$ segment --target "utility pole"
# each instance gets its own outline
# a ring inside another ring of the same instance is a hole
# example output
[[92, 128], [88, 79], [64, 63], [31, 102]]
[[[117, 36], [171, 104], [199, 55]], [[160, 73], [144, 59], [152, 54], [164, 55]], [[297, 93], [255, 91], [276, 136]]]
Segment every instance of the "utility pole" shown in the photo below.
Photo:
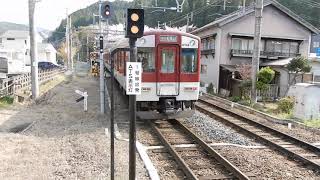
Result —
[[187, 19], [187, 23], [186, 32], [188, 32], [189, 28], [189, 15], [188, 13], [186, 17]]
[[243, 0], [243, 13], [245, 13], [246, 7], [246, 0]]
[[67, 70], [70, 70], [70, 66], [69, 51], [70, 51], [69, 48], [69, 42], [70, 44], [69, 37], [69, 19], [68, 10], [66, 10], [67, 21], [66, 26], [66, 43], [67, 59]]
[[256, 103], [257, 101], [257, 93], [256, 86], [257, 78], [257, 74], [259, 70], [260, 52], [261, 31], [262, 21], [263, 1], [264, 0], [255, 0], [255, 23], [254, 42], [254, 47], [252, 61], [252, 82], [251, 97], [251, 101], [252, 103]]
[[72, 71], [74, 70], [73, 65], [74, 65], [73, 61], [72, 52], [72, 31], [71, 27], [73, 26], [71, 26], [72, 22], [71, 16], [69, 16], [69, 29], [68, 27], [69, 31], [69, 56], [71, 67], [71, 71]]
[[100, 36], [99, 41], [100, 39], [100, 58], [99, 62], [100, 66], [100, 100], [100, 113], [103, 114], [105, 113], [105, 108], [104, 85], [104, 71], [103, 54], [103, 37], [102, 20], [102, 0], [99, 0], [99, 22]]
[[29, 24], [30, 44], [30, 50], [31, 70], [31, 82], [32, 98], [35, 100], [39, 95], [39, 91], [38, 72], [38, 62], [36, 36], [35, 17], [35, 7], [36, 1], [34, 0], [29, 0]]
[[87, 47], [86, 45], [87, 53], [87, 60], [85, 61], [88, 61], [90, 59], [89, 54], [89, 37], [87, 33]]

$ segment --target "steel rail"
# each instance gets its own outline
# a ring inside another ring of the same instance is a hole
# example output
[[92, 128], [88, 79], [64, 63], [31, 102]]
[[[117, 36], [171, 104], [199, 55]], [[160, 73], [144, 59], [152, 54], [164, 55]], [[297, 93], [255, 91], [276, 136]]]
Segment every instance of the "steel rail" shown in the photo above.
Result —
[[[274, 149], [277, 150], [283, 154], [294, 159], [298, 160], [304, 164], [309, 166], [313, 169], [319, 171], [320, 171], [320, 165], [288, 149], [283, 147], [280, 145], [249, 130], [229, 120], [222, 116], [208, 110], [198, 105], [196, 105], [197, 110], [206, 114], [218, 120], [223, 123], [233, 127], [251, 136], [256, 138], [261, 141], [265, 144]], [[307, 142], [301, 143], [298, 140], [298, 143], [296, 138], [291, 139], [291, 136], [288, 135], [278, 131], [274, 129], [256, 122], [236, 113], [218, 106], [209, 102], [199, 99], [198, 103], [199, 102], [200, 102], [205, 105], [212, 106], [217, 109], [225, 113], [231, 114], [233, 116], [240, 118], [240, 120], [246, 120], [249, 125], [251, 124], [255, 125], [259, 128], [260, 128], [271, 131], [272, 132], [279, 132], [280, 136], [276, 133], [280, 138], [280, 139], [292, 141], [297, 143], [299, 145], [293, 144], [294, 145], [298, 147], [306, 147], [303, 145]], [[312, 149], [307, 149], [317, 154], [318, 154], [318, 152], [319, 148], [315, 147], [317, 148], [317, 152], [312, 151]], [[284, 134], [282, 137], [280, 135]]]
[[169, 152], [173, 157], [178, 164], [180, 166], [187, 177], [188, 179], [197, 180], [199, 179], [197, 177], [188, 166], [186, 163], [173, 147], [172, 147], [168, 141], [168, 140], [165, 139], [164, 135], [160, 132], [159, 128], [158, 128], [153, 124], [155, 123], [150, 122], [149, 123], [151, 127], [156, 133], [159, 138], [161, 142], [169, 151]]
[[191, 136], [194, 141], [195, 141], [204, 149], [215, 159], [219, 162], [236, 177], [239, 179], [243, 180], [247, 180], [250, 178], [247, 176], [242, 172], [235, 166], [229, 162], [226, 158], [221, 155], [216, 151], [209, 145], [195, 134], [187, 127], [181, 123], [182, 122], [175, 120], [171, 120], [173, 121], [179, 125], [187, 134]]
[[320, 155], [320, 148], [317, 147], [307, 142], [294, 137], [282, 132], [277, 130], [273, 128], [258, 122], [250, 119], [249, 118], [242, 115], [236, 113], [225, 108], [218, 106], [217, 105], [206, 101], [202, 99], [199, 99], [200, 102], [203, 102], [207, 104], [212, 105], [220, 109], [225, 112], [230, 113], [241, 118], [247, 122], [250, 123], [254, 124], [261, 128], [267, 129], [269, 131], [278, 135], [278, 136], [282, 136], [303, 146], [317, 154]]

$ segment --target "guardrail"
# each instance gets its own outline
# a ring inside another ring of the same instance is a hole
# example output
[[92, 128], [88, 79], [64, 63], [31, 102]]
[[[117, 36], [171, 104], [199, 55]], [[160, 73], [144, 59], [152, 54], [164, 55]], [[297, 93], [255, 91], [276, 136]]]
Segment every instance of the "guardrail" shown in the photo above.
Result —
[[[19, 75], [4, 79], [0, 79], [0, 98], [6, 96], [10, 95], [14, 95], [17, 91], [17, 90], [28, 87], [31, 85], [31, 73], [29, 73], [25, 74]], [[64, 71], [61, 69], [52, 69], [48, 70], [40, 70], [38, 75], [40, 84], [48, 81], [53, 79], [56, 75], [61, 73]]]

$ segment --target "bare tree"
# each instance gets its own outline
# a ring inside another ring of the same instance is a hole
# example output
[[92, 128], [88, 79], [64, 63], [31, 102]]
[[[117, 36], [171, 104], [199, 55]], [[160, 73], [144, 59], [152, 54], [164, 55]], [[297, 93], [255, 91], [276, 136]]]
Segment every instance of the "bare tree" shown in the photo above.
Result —
[[236, 69], [239, 73], [242, 79], [242, 80], [246, 81], [251, 79], [252, 69], [252, 68], [251, 64], [247, 64], [243, 63], [239, 65], [236, 65]]

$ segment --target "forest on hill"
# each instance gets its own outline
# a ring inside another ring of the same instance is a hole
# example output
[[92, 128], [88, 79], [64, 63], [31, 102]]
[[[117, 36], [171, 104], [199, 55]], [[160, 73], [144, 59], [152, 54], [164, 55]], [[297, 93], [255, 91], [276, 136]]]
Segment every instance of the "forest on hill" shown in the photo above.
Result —
[[[242, 8], [244, 0], [226, 0], [224, 5], [224, 0], [185, 0], [182, 13], [177, 13], [176, 11], [168, 10], [164, 11], [160, 9], [150, 8], [156, 5], [159, 7], [176, 7], [176, 0], [135, 0], [130, 2], [122, 0], [116, 0], [110, 3], [112, 15], [110, 21], [111, 24], [124, 23], [124, 13], [126, 8], [132, 7], [145, 8], [145, 24], [151, 27], [155, 27], [160, 23], [165, 23], [172, 26], [184, 26], [187, 22], [187, 15], [189, 18], [189, 22], [195, 26], [200, 27], [222, 16]], [[315, 26], [320, 28], [320, 0], [277, 0], [282, 4]], [[72, 25], [75, 29], [80, 26], [87, 26], [93, 23], [93, 14], [98, 14], [98, 3], [94, 3], [86, 8], [77, 11], [71, 14], [72, 20]], [[52, 34], [49, 41], [55, 44], [65, 37], [65, 30], [66, 20], [63, 20], [60, 25]], [[254, 0], [246, 0], [246, 6], [249, 6], [253, 4]], [[180, 3], [184, 0], [178, 0]]]

